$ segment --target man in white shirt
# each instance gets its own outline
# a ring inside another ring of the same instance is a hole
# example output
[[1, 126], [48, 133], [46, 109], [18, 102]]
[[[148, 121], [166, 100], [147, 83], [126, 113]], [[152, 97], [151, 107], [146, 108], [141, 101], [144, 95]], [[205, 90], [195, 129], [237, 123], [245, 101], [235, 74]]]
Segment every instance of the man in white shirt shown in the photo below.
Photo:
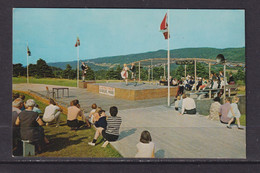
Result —
[[183, 97], [182, 108], [181, 114], [196, 114], [196, 105], [194, 99], [190, 98], [188, 94], [186, 95], [187, 94], [183, 94], [182, 97]]
[[59, 125], [60, 119], [60, 114], [62, 111], [62, 109], [56, 105], [55, 101], [52, 99], [50, 99], [50, 105], [48, 105], [45, 109], [43, 117], [43, 119], [46, 123], [46, 126], [48, 126], [48, 123], [55, 121], [56, 123], [56, 127], [60, 126]]

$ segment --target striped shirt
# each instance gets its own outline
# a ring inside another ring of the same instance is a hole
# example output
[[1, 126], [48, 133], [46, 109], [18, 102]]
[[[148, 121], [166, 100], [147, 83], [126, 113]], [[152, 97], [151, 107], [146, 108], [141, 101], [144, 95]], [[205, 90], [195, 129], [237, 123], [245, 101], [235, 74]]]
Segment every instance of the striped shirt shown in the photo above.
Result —
[[108, 134], [119, 136], [119, 129], [122, 122], [122, 121], [121, 117], [114, 116], [116, 117], [109, 116], [107, 119], [107, 128], [105, 132]]

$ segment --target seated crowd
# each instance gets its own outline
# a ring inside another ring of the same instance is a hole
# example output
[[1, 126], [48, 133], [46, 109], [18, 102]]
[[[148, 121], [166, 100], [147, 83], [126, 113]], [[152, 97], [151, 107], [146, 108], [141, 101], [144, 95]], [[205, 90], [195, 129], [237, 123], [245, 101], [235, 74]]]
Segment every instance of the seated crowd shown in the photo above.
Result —
[[[215, 101], [211, 104], [209, 112], [210, 112], [208, 119], [213, 120], [217, 120], [224, 124], [227, 124], [227, 128], [231, 129], [232, 127], [229, 125], [234, 124], [235, 124], [236, 120], [237, 122], [238, 129], [243, 130], [243, 129], [240, 125], [240, 120], [241, 114], [238, 108], [237, 102], [238, 104], [239, 100], [238, 96], [234, 96], [231, 100], [231, 97], [226, 97], [222, 106], [220, 103], [220, 97], [216, 97], [212, 100]], [[180, 115], [187, 114], [193, 115], [196, 114], [196, 105], [194, 99], [189, 97], [189, 94], [184, 94], [177, 96], [175, 103], [175, 110], [179, 112]]]
[[[183, 77], [179, 80], [170, 76], [170, 85], [173, 86], [178, 86], [178, 90], [176, 96], [176, 97], [183, 94], [186, 91], [199, 91], [207, 89], [215, 90], [219, 89], [223, 89], [224, 85], [224, 78], [222, 70], [221, 72], [220, 70], [219, 74], [214, 73], [210, 75], [210, 77], [209, 79], [198, 77], [195, 78], [189, 75], [188, 75], [185, 77]], [[232, 73], [230, 73], [228, 82], [227, 80], [226, 83], [226, 85], [234, 85], [235, 83], [234, 78], [232, 75]], [[223, 91], [219, 91], [219, 95], [223, 94]]]
[[[55, 123], [58, 128], [60, 124], [60, 117], [62, 110], [61, 106], [60, 106], [52, 99], [49, 100], [49, 105], [44, 108], [44, 113], [40, 110], [38, 106], [33, 99], [28, 99], [25, 103], [24, 101], [25, 97], [18, 94], [13, 94], [12, 111], [13, 144], [13, 155], [21, 155], [21, 149], [22, 141], [28, 141], [35, 146], [36, 153], [40, 153], [45, 145], [50, 143], [49, 142], [44, 133], [44, 129], [42, 126], [46, 125], [47, 126], [52, 123]], [[80, 128], [90, 128], [91, 124], [96, 130], [93, 141], [88, 143], [94, 147], [98, 137], [102, 136], [105, 143], [101, 146], [104, 147], [110, 142], [115, 141], [119, 138], [119, 129], [122, 122], [122, 118], [117, 116], [118, 112], [118, 108], [114, 106], [110, 107], [109, 115], [107, 115], [103, 109], [95, 104], [91, 106], [92, 109], [89, 114], [84, 114], [84, 110], [80, 108], [79, 100], [76, 99], [71, 101], [70, 105], [67, 109], [67, 124], [70, 129], [74, 131], [78, 130]]]

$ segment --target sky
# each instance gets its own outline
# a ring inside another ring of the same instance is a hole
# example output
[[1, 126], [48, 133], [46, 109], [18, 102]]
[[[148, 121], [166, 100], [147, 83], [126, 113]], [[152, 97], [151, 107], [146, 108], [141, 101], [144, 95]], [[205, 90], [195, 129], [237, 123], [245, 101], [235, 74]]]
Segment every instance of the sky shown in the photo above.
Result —
[[[29, 63], [35, 63], [40, 58], [44, 59], [47, 63], [52, 62], [61, 62], [77, 60], [77, 48], [74, 47], [78, 35], [80, 42], [79, 53], [80, 59], [91, 59], [101, 57], [113, 56], [147, 52], [162, 49], [168, 50], [168, 41], [164, 39], [163, 34], [159, 31], [159, 27], [167, 11], [166, 9], [76, 9], [54, 8], [50, 9], [44, 8], [15, 8], [13, 11], [13, 64], [20, 63], [26, 66], [27, 60], [26, 49], [27, 43], [32, 54], [29, 58]], [[210, 10], [170, 9], [169, 13], [170, 49], [198, 47], [226, 48], [245, 47], [245, 21], [244, 10]]]

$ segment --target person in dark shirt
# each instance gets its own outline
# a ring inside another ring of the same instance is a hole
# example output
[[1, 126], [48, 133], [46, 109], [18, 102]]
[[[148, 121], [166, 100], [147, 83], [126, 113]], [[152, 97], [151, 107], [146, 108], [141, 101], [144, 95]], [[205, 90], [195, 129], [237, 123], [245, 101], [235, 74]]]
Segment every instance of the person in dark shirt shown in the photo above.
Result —
[[90, 141], [88, 144], [92, 146], [95, 146], [95, 144], [97, 140], [97, 139], [102, 132], [102, 130], [106, 129], [107, 126], [106, 115], [104, 110], [100, 110], [99, 113], [100, 117], [98, 121], [94, 124], [96, 128], [96, 132], [95, 133], [94, 138], [91, 143]]
[[22, 140], [29, 140], [30, 143], [37, 146], [36, 149], [39, 153], [40, 152], [42, 147], [44, 144], [48, 144], [49, 142], [45, 135], [44, 134], [44, 130], [42, 126], [44, 125], [43, 121], [42, 121], [37, 112], [32, 111], [34, 106], [35, 106], [35, 102], [33, 99], [29, 99], [28, 101], [27, 99], [26, 105], [27, 109], [26, 109], [20, 113], [19, 114], [16, 120], [15, 124], [16, 126], [20, 126], [20, 136]]
[[230, 74], [228, 84], [230, 85], [234, 85], [235, 83], [234, 77], [233, 76], [231, 72]]
[[82, 69], [82, 77], [83, 83], [85, 80], [86, 76], [86, 72], [88, 68], [87, 64], [83, 62], [82, 63], [81, 67]]

